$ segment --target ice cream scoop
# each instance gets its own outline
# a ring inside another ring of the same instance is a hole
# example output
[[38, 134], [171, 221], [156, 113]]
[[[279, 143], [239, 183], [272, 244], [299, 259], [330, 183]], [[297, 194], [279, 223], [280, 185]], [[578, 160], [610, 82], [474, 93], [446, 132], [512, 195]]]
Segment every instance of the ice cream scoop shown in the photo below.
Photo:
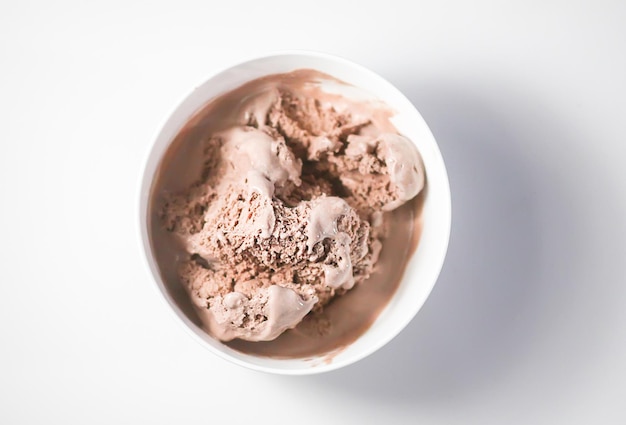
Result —
[[[379, 252], [386, 236], [384, 212], [393, 210], [415, 197], [424, 185], [424, 171], [418, 151], [407, 137], [390, 131], [392, 124], [383, 120], [386, 105], [366, 105], [321, 90], [315, 81], [329, 76], [307, 69], [265, 77], [251, 82], [212, 101], [181, 134], [196, 134], [194, 130], [219, 117], [219, 128], [206, 127], [206, 136], [187, 140], [189, 144], [203, 144], [203, 165], [195, 182], [178, 194], [163, 193], [164, 205], [161, 214], [163, 223], [184, 248], [185, 253], [180, 255], [179, 277], [192, 299], [207, 330], [219, 340], [270, 341], [296, 326], [310, 313], [319, 316], [332, 300], [366, 280], [376, 268]], [[349, 184], [343, 179], [347, 172], [353, 177]]]

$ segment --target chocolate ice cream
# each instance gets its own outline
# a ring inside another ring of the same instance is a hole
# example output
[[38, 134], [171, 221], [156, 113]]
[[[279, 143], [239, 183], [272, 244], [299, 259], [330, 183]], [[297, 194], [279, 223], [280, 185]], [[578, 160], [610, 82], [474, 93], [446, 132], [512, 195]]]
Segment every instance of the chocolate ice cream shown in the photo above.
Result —
[[[413, 143], [397, 132], [390, 120], [393, 112], [380, 102], [357, 100], [322, 90], [321, 81], [343, 84], [331, 77], [308, 69], [256, 79], [210, 102], [190, 120], [180, 132], [161, 165], [160, 172], [152, 194], [153, 242], [164, 278], [177, 279], [186, 290], [205, 329], [219, 340], [272, 341], [289, 340], [294, 333], [315, 339], [331, 338], [333, 334], [352, 335], [363, 331], [386, 299], [374, 301], [369, 317], [348, 330], [337, 324], [332, 309], [338, 298], [347, 298], [361, 286], [381, 284], [378, 293], [389, 297], [399, 278], [398, 271], [387, 273], [392, 285], [369, 277], [384, 268], [379, 262], [381, 250], [392, 236], [396, 253], [400, 272], [414, 241], [413, 226], [416, 213], [416, 197], [424, 187], [424, 172], [419, 154]], [[246, 343], [232, 342], [237, 349], [251, 350]], [[261, 348], [260, 353], [282, 354]], [[408, 236], [399, 237], [399, 231], [408, 231]], [[367, 306], [359, 306], [356, 310], [367, 311]], [[334, 347], [327, 341], [319, 346]]]

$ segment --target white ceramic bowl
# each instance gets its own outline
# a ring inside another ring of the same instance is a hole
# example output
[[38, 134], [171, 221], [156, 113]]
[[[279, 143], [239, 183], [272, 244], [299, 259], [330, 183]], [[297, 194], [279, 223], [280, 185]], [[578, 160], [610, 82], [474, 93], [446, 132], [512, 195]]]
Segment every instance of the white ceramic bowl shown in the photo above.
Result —
[[[367, 356], [386, 344], [402, 330], [419, 311], [432, 289], [439, 275], [447, 249], [451, 224], [451, 203], [448, 179], [441, 153], [433, 136], [420, 114], [411, 103], [400, 91], [374, 72], [344, 59], [324, 54], [308, 52], [296, 52], [259, 57], [231, 67], [212, 77], [194, 91], [176, 108], [159, 133], [146, 160], [140, 190], [140, 233], [143, 250], [151, 276], [169, 307], [195, 339], [215, 354], [234, 363], [257, 370], [281, 374], [298, 375], [318, 373], [341, 368]], [[399, 112], [391, 119], [399, 131], [415, 143], [423, 159], [427, 178], [427, 190], [423, 206], [423, 228], [419, 244], [407, 266], [402, 280], [393, 297], [368, 330], [349, 346], [335, 355], [331, 362], [326, 362], [321, 359], [277, 359], [254, 356], [235, 351], [209, 335], [186, 315], [174, 300], [166, 282], [162, 280], [151, 246], [148, 226], [149, 196], [157, 168], [170, 143], [192, 114], [212, 99], [249, 81], [270, 74], [282, 73], [302, 68], [314, 69], [366, 90]]]

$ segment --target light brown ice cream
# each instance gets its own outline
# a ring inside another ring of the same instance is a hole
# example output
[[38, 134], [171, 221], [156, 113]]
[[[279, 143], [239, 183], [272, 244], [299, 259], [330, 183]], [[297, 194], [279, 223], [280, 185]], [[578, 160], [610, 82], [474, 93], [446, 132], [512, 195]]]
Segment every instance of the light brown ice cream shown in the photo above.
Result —
[[[197, 113], [180, 132], [162, 162], [152, 194], [152, 242], [164, 280], [178, 281], [185, 289], [203, 326], [216, 338], [231, 342], [237, 349], [269, 355], [300, 356], [330, 350], [363, 332], [396, 288], [407, 259], [416, 242], [417, 195], [424, 187], [424, 173], [417, 148], [395, 130], [389, 119], [393, 112], [377, 101], [356, 101], [321, 90], [320, 80], [339, 82], [328, 76], [308, 69], [258, 79], [214, 100]], [[336, 312], [339, 304], [344, 310], [361, 312], [343, 321]], [[346, 307], [353, 292], [356, 302], [361, 294], [374, 294], [376, 299], [361, 296], [360, 306]], [[394, 257], [392, 269], [381, 261]], [[243, 341], [272, 341], [247, 343]]]

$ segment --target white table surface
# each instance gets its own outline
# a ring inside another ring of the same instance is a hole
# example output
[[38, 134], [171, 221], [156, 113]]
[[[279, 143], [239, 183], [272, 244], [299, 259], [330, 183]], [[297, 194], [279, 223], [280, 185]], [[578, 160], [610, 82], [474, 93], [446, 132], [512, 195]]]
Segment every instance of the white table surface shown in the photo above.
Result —
[[[4, 229], [0, 241], [0, 424], [191, 424], [208, 423], [347, 424], [625, 424], [626, 418], [626, 3], [620, 1], [446, 1], [387, 1], [371, 2], [243, 2], [99, 2], [4, 2], [0, 9], [0, 221]], [[250, 371], [220, 360], [194, 341], [171, 315], [156, 292], [139, 253], [136, 209], [142, 162], [161, 124], [181, 99], [216, 71], [246, 57], [283, 49], [311, 49], [340, 55], [373, 69], [404, 91], [425, 117], [439, 143], [449, 170], [453, 199], [453, 228], [448, 256], [437, 286], [421, 312], [401, 335], [371, 357], [339, 371], [312, 377], [281, 377]]]

